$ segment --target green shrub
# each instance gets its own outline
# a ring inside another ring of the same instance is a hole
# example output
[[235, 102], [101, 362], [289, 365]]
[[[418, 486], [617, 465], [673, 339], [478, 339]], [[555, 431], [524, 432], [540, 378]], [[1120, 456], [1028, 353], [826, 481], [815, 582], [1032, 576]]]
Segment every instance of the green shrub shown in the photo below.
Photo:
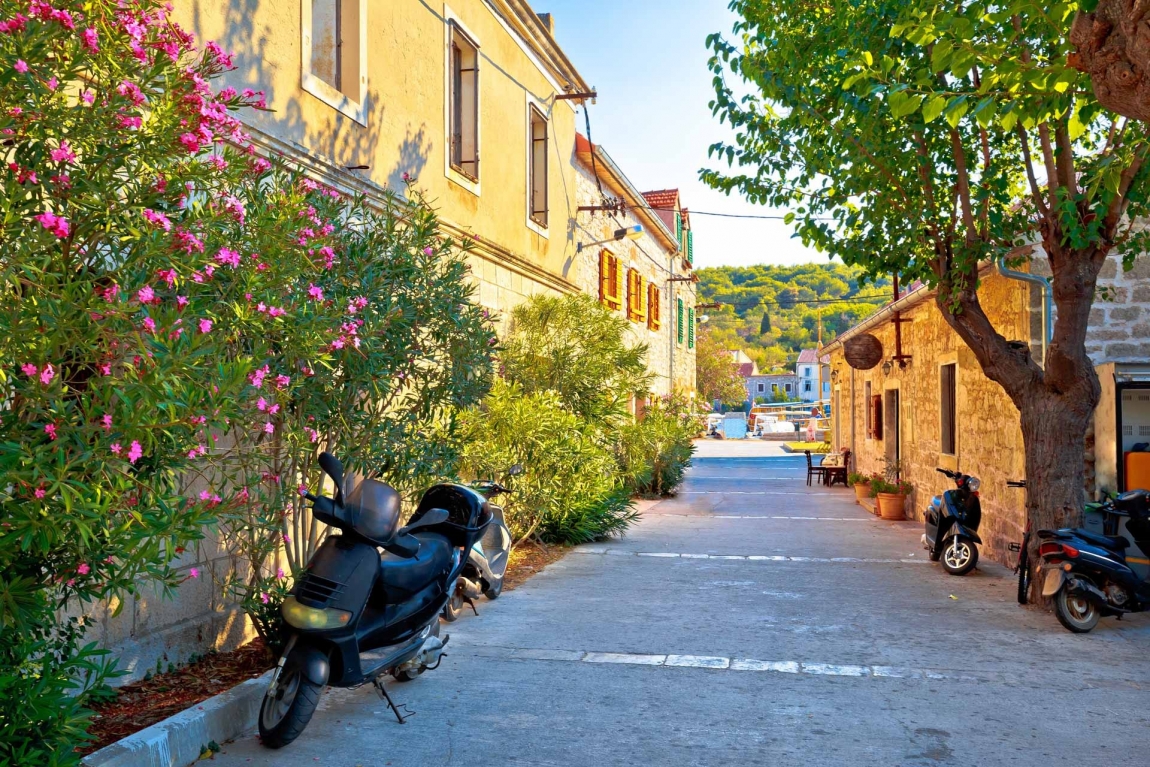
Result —
[[[622, 534], [636, 516], [619, 476], [613, 455], [601, 442], [597, 433], [566, 408], [554, 392], [525, 393], [520, 385], [499, 380], [481, 406], [464, 412], [459, 419], [459, 434], [463, 447], [461, 471], [467, 477], [498, 480], [514, 491], [500, 500], [514, 540], [519, 541], [533, 536], [547, 543], [580, 543]], [[523, 464], [524, 474], [509, 479], [505, 472], [515, 464]]]
[[678, 398], [663, 398], [653, 403], [640, 418], [619, 428], [616, 446], [616, 454], [626, 487], [630, 493], [651, 497], [669, 495], [681, 483], [694, 451], [693, 440], [702, 428], [701, 419], [690, 415], [685, 401]]

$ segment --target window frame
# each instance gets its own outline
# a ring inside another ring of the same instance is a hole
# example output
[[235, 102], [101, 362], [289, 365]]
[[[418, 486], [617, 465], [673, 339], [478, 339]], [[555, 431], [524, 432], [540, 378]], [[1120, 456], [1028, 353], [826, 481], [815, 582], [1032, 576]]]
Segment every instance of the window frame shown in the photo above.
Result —
[[[958, 409], [957, 397], [958, 391], [958, 367], [957, 361], [939, 363], [939, 451], [942, 456], [957, 457], [958, 449], [957, 413]], [[948, 387], [947, 374], [949, 368], [949, 392]], [[949, 399], [949, 414], [948, 411], [948, 397]]]
[[658, 285], [654, 282], [649, 282], [647, 289], [647, 325], [649, 330], [658, 332], [661, 328], [661, 293]]
[[676, 335], [677, 339], [677, 344], [681, 345], [684, 341], [684, 332], [685, 310], [684, 302], [682, 298], [677, 298], [676, 301], [677, 323], [677, 331]]
[[[528, 94], [527, 100], [526, 147], [527, 172], [526, 185], [526, 214], [528, 227], [537, 233], [546, 236], [548, 235], [550, 205], [549, 195], [550, 173], [550, 120], [542, 104], [536, 101]], [[542, 166], [541, 173], [543, 181], [542, 189], [543, 205], [542, 213], [536, 210], [536, 196], [535, 181], [540, 169], [536, 167], [537, 158], [536, 154], [537, 142], [542, 142], [541, 154]], [[543, 135], [541, 139], [534, 136], [537, 122], [543, 125]]]
[[605, 248], [600, 251], [599, 264], [599, 301], [613, 311], [617, 311], [623, 308], [623, 300], [620, 276], [621, 266], [619, 257]]
[[[341, 87], [334, 86], [313, 73], [311, 66], [313, 50], [313, 0], [301, 0], [301, 89], [362, 126], [367, 127], [366, 93], [367, 89], [367, 0], [336, 0], [340, 9], [336, 17], [342, 21], [354, 20], [356, 28], [350, 36], [340, 35], [341, 42], [337, 46], [336, 72], [340, 72]], [[350, 57], [355, 58], [357, 87], [344, 88], [342, 81]], [[342, 53], [348, 46], [348, 37], [354, 37], [354, 50], [345, 58]], [[343, 5], [355, 2], [357, 13], [348, 15]], [[337, 35], [345, 27], [341, 23], [337, 28]]]
[[869, 440], [873, 439], [873, 410], [872, 406], [873, 386], [870, 380], [864, 382], [864, 396], [864, 426], [865, 438]]
[[695, 308], [692, 306], [687, 309], [688, 318], [687, 321], [687, 348], [691, 349], [695, 348]]
[[634, 322], [646, 323], [646, 280], [638, 269], [631, 267], [627, 267], [627, 290], [626, 313], [627, 319]]
[[[447, 178], [478, 196], [481, 192], [482, 128], [482, 42], [451, 9], [445, 6], [444, 11], [445, 40], [444, 45], [444, 171]], [[475, 58], [473, 119], [474, 123], [474, 160], [468, 160], [466, 164], [474, 163], [474, 176], [466, 171], [462, 164], [457, 164], [455, 150], [455, 130], [457, 119], [457, 109], [455, 67], [456, 57], [455, 53], [457, 37], [473, 49]]]

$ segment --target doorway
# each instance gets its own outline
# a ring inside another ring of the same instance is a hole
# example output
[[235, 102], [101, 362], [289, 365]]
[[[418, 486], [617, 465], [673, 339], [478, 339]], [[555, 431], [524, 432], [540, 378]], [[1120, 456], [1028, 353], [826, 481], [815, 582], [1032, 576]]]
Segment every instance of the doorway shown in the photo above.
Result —
[[1120, 491], [1136, 489], [1150, 489], [1150, 384], [1144, 383], [1119, 384], [1116, 391], [1117, 429], [1118, 438], [1117, 465], [1118, 487]]
[[901, 459], [900, 408], [900, 393], [898, 388], [886, 390], [885, 394], [883, 427], [886, 435], [885, 446], [885, 457], [889, 466], [898, 467]]

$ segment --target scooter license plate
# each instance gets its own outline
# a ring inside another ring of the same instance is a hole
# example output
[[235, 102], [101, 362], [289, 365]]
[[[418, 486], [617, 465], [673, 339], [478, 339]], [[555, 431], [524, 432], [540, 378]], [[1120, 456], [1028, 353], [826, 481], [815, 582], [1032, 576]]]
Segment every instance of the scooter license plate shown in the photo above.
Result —
[[1058, 592], [1062, 585], [1064, 577], [1064, 572], [1060, 569], [1052, 569], [1047, 571], [1045, 578], [1043, 591], [1042, 593], [1044, 597], [1048, 597], [1052, 596]]

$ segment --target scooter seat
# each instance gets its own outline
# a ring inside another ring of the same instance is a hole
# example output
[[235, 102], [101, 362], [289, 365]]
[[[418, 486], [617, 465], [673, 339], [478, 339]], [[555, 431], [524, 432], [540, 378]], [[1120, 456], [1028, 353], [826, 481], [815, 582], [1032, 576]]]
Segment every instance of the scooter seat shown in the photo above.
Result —
[[447, 538], [439, 533], [413, 533], [420, 543], [418, 551], [414, 557], [406, 558], [387, 552], [382, 554], [380, 563], [382, 583], [386, 591], [408, 594], [416, 593], [440, 576], [450, 567], [452, 560], [452, 548]]
[[1102, 547], [1112, 551], [1121, 552], [1128, 548], [1130, 544], [1123, 536], [1108, 536], [1092, 533], [1082, 530], [1075, 530], [1076, 535], [1085, 541]]

